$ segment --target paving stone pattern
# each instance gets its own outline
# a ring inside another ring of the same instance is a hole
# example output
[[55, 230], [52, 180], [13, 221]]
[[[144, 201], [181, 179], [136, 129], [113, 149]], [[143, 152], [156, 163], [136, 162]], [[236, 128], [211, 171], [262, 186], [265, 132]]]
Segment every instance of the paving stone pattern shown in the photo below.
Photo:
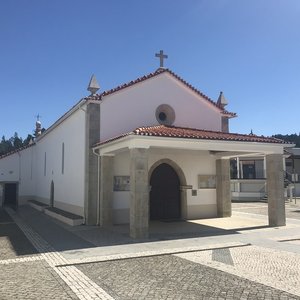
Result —
[[1, 265], [0, 280], [0, 299], [4, 300], [21, 299], [19, 300], [31, 299], [56, 300], [78, 299], [67, 285], [48, 265], [45, 261], [35, 261], [33, 262], [25, 262], [16, 264], [14, 263], [5, 265]]
[[[93, 282], [86, 276], [74, 266], [68, 266], [60, 268], [56, 266], [58, 265], [67, 264], [67, 260], [59, 253], [55, 251], [52, 247], [26, 224], [23, 220], [18, 217], [18, 215], [11, 210], [7, 210], [10, 216], [16, 223], [25, 235], [34, 246], [41, 254], [48, 266], [52, 273], [56, 273], [65, 283], [67, 288], [68, 289], [73, 292], [72, 297], [73, 299], [92, 300], [90, 299], [110, 300], [114, 299]], [[39, 298], [31, 298], [30, 293], [28, 295], [29, 298], [22, 298], [25, 299], [41, 299]], [[36, 286], [37, 290], [39, 287], [37, 284]], [[43, 280], [39, 283], [43, 284]], [[10, 299], [16, 299], [14, 298], [7, 298]], [[35, 278], [34, 276], [31, 278]]]
[[300, 256], [294, 253], [290, 253], [283, 251], [276, 251], [269, 249], [256, 246], [248, 246], [244, 247], [239, 247], [228, 249], [201, 251], [191, 253], [177, 254], [175, 255], [193, 262], [206, 265], [228, 273], [252, 280], [256, 282], [263, 283], [267, 285], [299, 296], [297, 299], [300, 299]]
[[[268, 215], [268, 203], [260, 202], [244, 202], [238, 203], [240, 202], [236, 202], [231, 204], [234, 211], [241, 212], [256, 214], [263, 215]], [[296, 204], [287, 202], [285, 206], [286, 217], [289, 218], [296, 219], [300, 220], [300, 199], [298, 199]]]
[[[103, 255], [102, 250], [95, 256], [84, 256], [72, 257], [64, 256], [50, 245], [51, 239], [42, 238], [38, 230], [39, 222], [32, 223], [16, 212], [9, 210], [10, 216], [0, 211], [0, 300], [21, 299], [71, 299], [83, 299], [87, 300], [96, 299], [116, 300], [155, 299], [277, 299], [291, 299], [300, 300], [300, 251], [289, 252], [274, 248], [264, 248], [261, 244], [249, 245], [248, 241], [237, 239], [233, 241], [222, 239], [204, 245], [200, 240], [191, 246], [182, 245], [182, 248], [162, 247], [155, 249], [145, 247], [142, 252], [136, 251]], [[293, 227], [289, 235], [270, 235], [271, 243], [265, 237], [266, 247], [274, 247], [274, 243], [281, 240], [281, 244], [293, 243], [293, 249], [297, 247], [300, 237]], [[239, 210], [248, 213], [249, 205], [254, 213], [266, 211], [266, 204], [247, 204], [240, 204]], [[72, 240], [76, 251], [83, 244], [75, 245], [78, 238]], [[79, 231], [84, 237], [89, 228], [84, 228]], [[92, 238], [98, 240], [104, 245], [95, 229], [93, 233], [98, 235]], [[60, 227], [50, 227], [54, 229], [53, 235], [57, 234]], [[252, 241], [256, 241], [253, 234]], [[292, 220], [295, 224], [299, 221]]]
[[78, 266], [77, 267], [116, 299], [122, 300], [159, 299], [247, 299], [295, 299], [299, 300], [300, 298], [291, 294], [230, 274], [217, 270], [213, 268], [189, 261], [173, 255], [139, 258], [89, 264]]
[[38, 253], [37, 251], [24, 235], [17, 225], [14, 222], [10, 216], [0, 209], [0, 259], [14, 259], [12, 258], [28, 255], [32, 255]]

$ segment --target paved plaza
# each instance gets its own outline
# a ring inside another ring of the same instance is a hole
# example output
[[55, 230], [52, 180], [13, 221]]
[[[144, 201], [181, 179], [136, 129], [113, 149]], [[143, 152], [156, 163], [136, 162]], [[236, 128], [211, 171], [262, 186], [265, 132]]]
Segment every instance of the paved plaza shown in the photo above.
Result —
[[300, 207], [299, 203], [286, 203], [287, 227], [268, 227], [267, 204], [261, 202], [233, 203], [233, 216], [229, 218], [198, 220], [187, 222], [150, 222], [150, 238], [146, 240], [132, 240], [128, 234], [128, 226], [114, 226], [105, 229], [85, 226], [71, 227], [54, 220], [28, 206], [20, 207], [17, 212], [8, 209], [0, 211], [0, 299], [169, 299], [300, 299]]

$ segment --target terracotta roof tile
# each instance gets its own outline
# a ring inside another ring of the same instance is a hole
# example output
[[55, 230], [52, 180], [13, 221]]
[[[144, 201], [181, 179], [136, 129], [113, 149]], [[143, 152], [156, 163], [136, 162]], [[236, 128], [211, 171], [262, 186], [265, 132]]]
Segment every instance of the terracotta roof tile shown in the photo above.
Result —
[[140, 127], [131, 132], [123, 134], [119, 136], [99, 143], [94, 146], [105, 144], [129, 135], [150, 136], [189, 139], [210, 140], [232, 141], [251, 142], [266, 143], [287, 144], [291, 143], [275, 138], [271, 137], [258, 136], [253, 134], [248, 135], [244, 134], [230, 133], [226, 133], [217, 131], [199, 130], [201, 129], [187, 128], [170, 126], [162, 125], [157, 125], [159, 126]]
[[236, 117], [236, 113], [229, 112], [221, 107], [215, 102], [207, 96], [176, 74], [170, 70], [165, 68], [160, 68], [153, 72], [143, 76], [122, 85], [120, 85], [114, 88], [104, 92], [100, 94], [91, 95], [83, 99], [90, 100], [102, 100], [102, 98], [106, 96], [114, 93], [131, 86], [151, 78], [163, 73], [167, 72], [180, 81], [189, 88], [202, 97], [207, 101], [216, 107], [224, 114], [230, 117]]

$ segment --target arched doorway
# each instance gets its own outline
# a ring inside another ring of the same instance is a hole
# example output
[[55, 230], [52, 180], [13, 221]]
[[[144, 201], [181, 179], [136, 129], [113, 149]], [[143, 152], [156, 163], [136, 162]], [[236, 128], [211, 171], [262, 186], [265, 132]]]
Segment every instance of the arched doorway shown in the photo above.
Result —
[[150, 194], [150, 219], [153, 220], [179, 219], [181, 216], [181, 210], [180, 187], [180, 181], [178, 176], [176, 172], [170, 165], [166, 163], [162, 163], [154, 169], [151, 175], [150, 182], [151, 189]]
[[50, 207], [54, 207], [54, 183], [52, 179], [51, 183], [50, 192]]

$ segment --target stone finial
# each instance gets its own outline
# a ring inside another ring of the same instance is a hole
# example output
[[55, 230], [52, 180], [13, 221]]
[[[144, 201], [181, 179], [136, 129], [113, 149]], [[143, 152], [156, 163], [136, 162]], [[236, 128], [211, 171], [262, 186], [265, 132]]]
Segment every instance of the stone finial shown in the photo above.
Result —
[[224, 108], [228, 103], [228, 102], [224, 96], [222, 91], [221, 91], [217, 101], [217, 105], [221, 107], [222, 108]]
[[40, 121], [36, 121], [36, 125], [35, 134], [37, 136], [41, 135], [42, 131], [40, 130], [42, 130], [41, 123]]
[[36, 119], [37, 119], [35, 124], [36, 126], [35, 130], [34, 132], [36, 137], [40, 135], [41, 135], [42, 131], [42, 127], [40, 119], [42, 117], [38, 114], [37, 116], [36, 114]]
[[100, 88], [100, 87], [94, 74], [93, 74], [90, 80], [87, 90], [91, 92], [92, 95], [96, 94], [96, 93]]

